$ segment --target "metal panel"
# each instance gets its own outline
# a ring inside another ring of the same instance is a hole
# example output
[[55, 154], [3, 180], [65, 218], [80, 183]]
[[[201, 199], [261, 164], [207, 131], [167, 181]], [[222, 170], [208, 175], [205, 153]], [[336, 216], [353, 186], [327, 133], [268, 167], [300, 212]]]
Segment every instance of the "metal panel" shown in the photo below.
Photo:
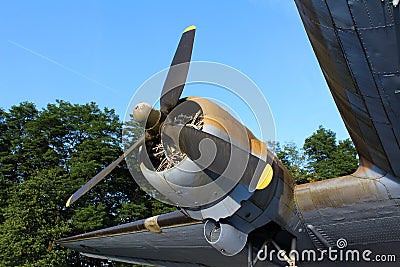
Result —
[[364, 29], [358, 29], [358, 33], [362, 42], [372, 69], [376, 73], [392, 73], [399, 72], [400, 58], [400, 51], [398, 48], [399, 37], [400, 32], [399, 31], [398, 26], [390, 25], [386, 25], [388, 26], [378, 28]]
[[382, 86], [382, 99], [384, 102], [386, 107], [386, 111], [392, 124], [393, 130], [396, 136], [397, 141], [400, 141], [400, 74], [396, 74], [384, 75], [380, 75], [380, 79]]
[[[400, 207], [393, 196], [398, 196], [399, 184], [393, 182], [393, 177], [389, 175], [381, 178], [371, 175], [368, 179], [349, 176], [323, 181], [311, 184], [307, 184], [296, 187], [295, 194], [296, 204], [297, 204], [306, 224], [312, 224], [329, 242], [338, 240], [340, 238], [345, 238], [351, 246], [358, 248], [360, 245], [373, 244], [370, 248], [376, 248], [376, 245], [383, 246], [388, 242], [396, 242], [400, 245], [400, 233], [397, 226], [400, 225]], [[315, 238], [315, 245], [319, 247], [322, 245]], [[391, 252], [395, 252], [388, 247], [385, 248]], [[317, 210], [320, 216], [315, 215]], [[362, 176], [362, 173], [356, 174]]]
[[394, 114], [396, 116], [392, 119], [395, 121], [400, 119], [400, 74], [390, 74], [388, 75], [381, 75], [380, 78], [381, 82], [382, 80], [383, 92], [384, 96], [387, 98], [390, 105], [388, 112], [390, 112]]
[[362, 28], [381, 27], [390, 24], [394, 23], [393, 14], [393, 5], [390, 3], [393, 1], [382, 1], [360, 0], [352, 0], [348, 1], [348, 5], [354, 18], [357, 27]]
[[[300, 11], [299, 9], [300, 12], [305, 14], [306, 16], [314, 19], [316, 23], [322, 26], [326, 27], [333, 28], [332, 21], [329, 15], [329, 11], [328, 10], [325, 2], [320, 0], [305, 0], [307, 1], [302, 1], [302, 7]], [[317, 9], [318, 13], [314, 12], [315, 9]]]
[[346, 5], [343, 5], [343, 2], [335, 0], [328, 0], [326, 1], [333, 19], [335, 26], [342, 29], [352, 29], [354, 28], [353, 19]]
[[382, 124], [386, 124], [386, 127], [390, 127], [389, 125], [390, 123], [386, 114], [386, 112], [382, 103], [381, 99], [372, 98], [368, 97], [364, 97], [364, 100], [367, 107], [371, 116], [371, 118], [375, 125], [378, 123]]
[[248, 222], [251, 222], [263, 212], [263, 211], [251, 202], [249, 201], [247, 201], [243, 203], [241, 209], [240, 208], [236, 214], [237, 215], [243, 219]]
[[395, 173], [400, 173], [400, 169], [399, 158], [397, 157], [399, 153], [399, 146], [398, 141], [395, 137], [393, 130], [386, 124], [376, 124], [376, 128], [380, 137], [381, 137], [382, 145], [386, 153], [392, 168], [393, 169]]
[[359, 95], [351, 92], [347, 90], [344, 91], [348, 94], [347, 95], [348, 100], [350, 103], [350, 108], [351, 108], [356, 112], [358, 116], [360, 116], [364, 118], [369, 118], [369, 115], [362, 97]]
[[355, 81], [362, 96], [369, 96], [378, 98], [379, 94], [372, 74], [370, 70], [368, 62], [364, 55], [364, 52], [359, 39], [355, 31], [353, 30], [342, 30], [338, 29], [338, 36], [340, 39], [343, 49], [345, 53], [348, 64], [354, 75]]

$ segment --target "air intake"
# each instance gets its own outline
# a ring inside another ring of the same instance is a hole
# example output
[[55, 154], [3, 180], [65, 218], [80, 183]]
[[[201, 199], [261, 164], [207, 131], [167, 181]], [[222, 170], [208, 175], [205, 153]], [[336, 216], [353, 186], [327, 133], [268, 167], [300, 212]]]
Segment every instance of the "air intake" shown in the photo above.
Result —
[[247, 240], [247, 234], [243, 233], [232, 226], [228, 224], [222, 223], [212, 220], [207, 220], [204, 226], [204, 235], [209, 244], [220, 251], [223, 254], [227, 256], [232, 256], [237, 254], [243, 249], [246, 244]]

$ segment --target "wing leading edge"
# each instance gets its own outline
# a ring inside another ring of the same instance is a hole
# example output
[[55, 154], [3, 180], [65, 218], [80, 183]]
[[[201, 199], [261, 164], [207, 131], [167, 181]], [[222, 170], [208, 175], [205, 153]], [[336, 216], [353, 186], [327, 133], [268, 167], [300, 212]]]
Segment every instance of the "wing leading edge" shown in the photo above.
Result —
[[400, 177], [400, 164], [397, 163], [400, 158], [400, 150], [399, 146], [400, 136], [400, 52], [399, 48], [400, 34], [400, 19], [399, 8], [394, 7], [391, 0], [382, 1], [310, 0], [295, 0], [302, 20], [309, 38], [333, 97], [360, 157], [361, 164], [368, 168], [372, 164], [385, 171]]
[[[179, 212], [169, 213], [146, 219], [97, 231], [66, 238], [57, 241], [58, 244], [79, 252], [84, 255], [91, 257], [137, 264], [164, 266], [219, 266], [228, 265], [233, 267], [238, 266], [246, 266], [247, 262], [247, 254], [245, 250], [233, 257], [226, 257], [208, 244], [203, 235], [203, 223], [192, 219]], [[276, 266], [267, 262], [263, 262], [262, 266]]]

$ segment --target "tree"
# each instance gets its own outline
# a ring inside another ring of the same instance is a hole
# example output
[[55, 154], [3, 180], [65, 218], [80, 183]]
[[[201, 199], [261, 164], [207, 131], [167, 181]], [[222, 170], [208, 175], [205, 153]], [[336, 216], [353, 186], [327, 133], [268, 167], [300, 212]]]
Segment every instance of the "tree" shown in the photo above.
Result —
[[357, 169], [358, 163], [357, 154], [352, 142], [348, 139], [337, 142], [335, 133], [331, 130], [327, 130], [320, 125], [318, 130], [305, 140], [303, 148], [308, 161], [308, 167], [307, 165], [308, 172], [314, 176], [314, 180], [322, 180], [347, 175], [352, 173]]
[[5, 266], [67, 266], [66, 257], [70, 252], [66, 250], [53, 249], [54, 241], [71, 233], [71, 227], [66, 221], [62, 219], [60, 208], [57, 202], [63, 201], [62, 196], [65, 192], [61, 191], [63, 186], [60, 177], [63, 174], [55, 169], [39, 171], [23, 183], [15, 185], [7, 206], [1, 209], [5, 220], [0, 227], [0, 265]]
[[68, 225], [61, 220], [59, 203], [64, 192], [61, 183], [64, 173], [59, 165], [55, 164], [57, 160], [48, 148], [46, 139], [41, 133], [38, 124], [39, 113], [33, 103], [22, 103], [18, 106], [13, 106], [9, 112], [2, 112], [1, 126], [2, 130], [0, 159], [1, 175], [3, 180], [2, 195], [7, 197], [1, 201], [2, 224], [0, 226], [0, 266], [24, 266], [61, 264], [66, 251], [52, 250], [53, 241], [69, 231]]
[[295, 143], [291, 142], [284, 144], [283, 148], [278, 147], [277, 152], [277, 156], [292, 175], [294, 180], [298, 184], [309, 182], [307, 181], [308, 176], [306, 170], [306, 162], [304, 152], [299, 149]]
[[[42, 110], [37, 110], [34, 104], [25, 102], [13, 107], [8, 111], [0, 110], [0, 128], [2, 132], [0, 139], [0, 221], [0, 266], [68, 266], [84, 263], [93, 266], [105, 266], [101, 261], [83, 258], [76, 253], [56, 245], [53, 240], [126, 222], [153, 215], [157, 211], [170, 208], [162, 204], [158, 208], [138, 187], [128, 171], [126, 164], [122, 164], [113, 171], [106, 180], [90, 191], [69, 209], [65, 209], [65, 203], [70, 195], [103, 168], [109, 164], [122, 153], [121, 144], [122, 124], [113, 109], [100, 110], [95, 103], [76, 105], [58, 99], [55, 104], [49, 104]], [[138, 125], [131, 125], [133, 131]], [[134, 132], [132, 139], [138, 138]]]
[[336, 134], [332, 131], [319, 126], [319, 129], [306, 139], [302, 148], [298, 148], [295, 143], [287, 143], [281, 148], [279, 143], [275, 144], [276, 155], [281, 161], [292, 175], [296, 183], [299, 184], [338, 177], [350, 174], [354, 172], [358, 165], [357, 153], [351, 140], [347, 139], [337, 142], [336, 138]]

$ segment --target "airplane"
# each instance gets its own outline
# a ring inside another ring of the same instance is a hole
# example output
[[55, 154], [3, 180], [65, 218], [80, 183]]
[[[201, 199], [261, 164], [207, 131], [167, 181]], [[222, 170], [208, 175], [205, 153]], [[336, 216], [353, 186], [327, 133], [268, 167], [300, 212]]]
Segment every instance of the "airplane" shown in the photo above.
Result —
[[[142, 155], [140, 167], [150, 187], [178, 205], [181, 210], [138, 221], [62, 239], [58, 243], [89, 257], [136, 264], [159, 266], [353, 266], [397, 266], [400, 259], [400, 163], [400, 13], [397, 0], [294, 0], [310, 41], [337, 107], [358, 153], [360, 163], [356, 173], [342, 177], [300, 185], [295, 185], [289, 172], [267, 148], [265, 144], [254, 137], [249, 130], [216, 104], [206, 99], [192, 97], [180, 99], [189, 66], [196, 27], [189, 27], [183, 34], [168, 73], [160, 100], [160, 111], [146, 104], [139, 104], [133, 114], [136, 120], [146, 124], [146, 134], [119, 158], [70, 197], [67, 207], [89, 190], [135, 149], [139, 149]], [[172, 164], [161, 170], [156, 168], [161, 161], [144, 152], [161, 142], [184, 154], [177, 165]], [[200, 185], [219, 184], [211, 190], [179, 192], [169, 186], [192, 183]], [[193, 128], [187, 121], [178, 123], [173, 119], [183, 112], [191, 118], [200, 111], [203, 121]], [[217, 153], [211, 159], [204, 159], [199, 147], [204, 140], [209, 140], [207, 148]], [[225, 158], [233, 158], [234, 165], [240, 164], [240, 158], [246, 159], [243, 172], [236, 174], [237, 166], [231, 166]], [[318, 253], [317, 258], [298, 259], [293, 251]], [[184, 173], [176, 166], [191, 163], [192, 172]], [[336, 250], [336, 258], [329, 257]]]

